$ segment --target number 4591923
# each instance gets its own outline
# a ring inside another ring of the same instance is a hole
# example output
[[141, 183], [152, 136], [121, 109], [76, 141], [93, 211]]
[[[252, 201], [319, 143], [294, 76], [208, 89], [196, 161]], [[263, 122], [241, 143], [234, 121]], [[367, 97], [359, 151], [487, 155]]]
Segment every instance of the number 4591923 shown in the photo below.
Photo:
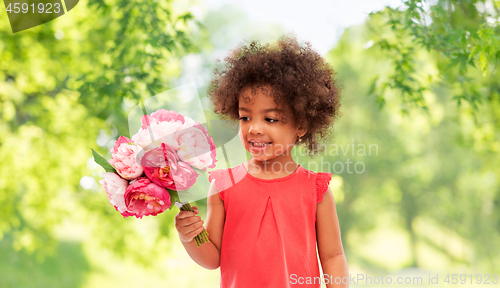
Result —
[[464, 274], [452, 274], [450, 279], [450, 275], [449, 274], [445, 276], [444, 282], [450, 284], [458, 284], [459, 282], [464, 285], [467, 281], [468, 283], [467, 278], [470, 278], [470, 284], [473, 284], [473, 280], [477, 284], [497, 284], [498, 282], [498, 275], [496, 274], [491, 275], [487, 274], [482, 275], [478, 274], [473, 277], [473, 274], [468, 275]]
[[33, 14], [37, 12], [40, 13], [60, 13], [60, 3], [55, 3], [52, 7], [52, 3], [39, 3], [35, 7], [35, 2], [30, 5], [26, 3], [12, 3], [8, 3], [10, 4], [6, 7], [6, 11], [9, 13], [21, 13], [30, 13], [30, 10]]

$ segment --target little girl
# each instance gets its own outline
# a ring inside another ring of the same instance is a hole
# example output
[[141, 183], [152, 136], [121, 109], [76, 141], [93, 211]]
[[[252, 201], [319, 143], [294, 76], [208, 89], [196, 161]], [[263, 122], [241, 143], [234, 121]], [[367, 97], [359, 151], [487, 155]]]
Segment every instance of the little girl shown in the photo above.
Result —
[[[209, 234], [209, 242], [197, 247], [193, 238], [203, 230], [203, 222], [196, 207], [195, 212], [181, 211], [176, 217], [175, 223], [181, 242], [192, 259], [200, 265], [208, 269], [221, 269], [221, 288], [304, 287], [319, 287], [323, 280], [327, 287], [348, 287], [349, 280], [347, 264], [343, 249], [333, 195], [328, 186], [332, 173], [314, 173], [295, 163], [290, 153], [294, 146], [304, 145], [310, 156], [318, 153], [324, 145], [318, 145], [320, 140], [328, 139], [335, 118], [339, 115], [340, 93], [332, 68], [306, 43], [306, 47], [301, 46], [294, 37], [284, 36], [274, 45], [261, 45], [254, 41], [248, 46], [242, 45], [227, 56], [225, 67], [213, 70], [216, 75], [210, 84], [207, 94], [214, 105], [214, 111], [225, 119], [239, 120], [239, 138], [253, 158], [233, 168], [211, 171], [209, 178], [211, 185], [208, 192], [206, 229]], [[320, 278], [316, 244], [323, 271]]]

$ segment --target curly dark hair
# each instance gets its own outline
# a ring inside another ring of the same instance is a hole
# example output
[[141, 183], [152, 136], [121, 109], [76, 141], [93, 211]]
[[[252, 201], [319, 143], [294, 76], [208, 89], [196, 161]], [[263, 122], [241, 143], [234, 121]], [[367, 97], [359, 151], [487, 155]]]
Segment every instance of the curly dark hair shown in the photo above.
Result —
[[[297, 126], [306, 128], [307, 132], [296, 145], [302, 145], [306, 147], [306, 153], [311, 157], [323, 151], [325, 147], [324, 142], [332, 137], [334, 120], [341, 115], [339, 111], [340, 106], [341, 90], [339, 82], [335, 77], [336, 73], [333, 69], [318, 53], [311, 49], [311, 45], [308, 41], [304, 47], [298, 43], [294, 35], [282, 35], [274, 45], [267, 44], [261, 45], [256, 39], [247, 45], [243, 41], [225, 57], [225, 64], [217, 65], [214, 71], [215, 76], [207, 87], [207, 95], [211, 102], [215, 113], [227, 120], [239, 120], [238, 100], [242, 90], [247, 87], [260, 87], [268, 85], [272, 88], [272, 95], [276, 103], [285, 103], [292, 112], [292, 123]], [[284, 118], [284, 123], [288, 122]]]

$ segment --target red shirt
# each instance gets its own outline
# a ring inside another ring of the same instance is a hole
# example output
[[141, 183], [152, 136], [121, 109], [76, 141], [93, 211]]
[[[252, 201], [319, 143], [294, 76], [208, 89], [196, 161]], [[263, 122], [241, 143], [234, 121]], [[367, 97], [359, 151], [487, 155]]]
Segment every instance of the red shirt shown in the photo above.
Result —
[[273, 179], [261, 179], [247, 173], [244, 166], [240, 165], [230, 169], [220, 169], [209, 172], [209, 182], [214, 179], [225, 207], [225, 220], [221, 248], [220, 270], [221, 274], [220, 288], [289, 287], [320, 287], [320, 274], [316, 246], [316, 215], [317, 205], [322, 199], [332, 175], [331, 173], [316, 173], [308, 170], [299, 165], [295, 172], [285, 177]]

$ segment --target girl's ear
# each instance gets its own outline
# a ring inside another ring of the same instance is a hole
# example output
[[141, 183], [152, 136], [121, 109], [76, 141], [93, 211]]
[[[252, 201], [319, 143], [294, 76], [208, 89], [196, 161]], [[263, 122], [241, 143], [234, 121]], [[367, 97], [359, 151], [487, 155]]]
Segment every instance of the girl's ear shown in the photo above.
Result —
[[307, 132], [307, 130], [308, 129], [304, 128], [299, 127], [297, 131], [299, 137], [300, 137], [304, 136]]

